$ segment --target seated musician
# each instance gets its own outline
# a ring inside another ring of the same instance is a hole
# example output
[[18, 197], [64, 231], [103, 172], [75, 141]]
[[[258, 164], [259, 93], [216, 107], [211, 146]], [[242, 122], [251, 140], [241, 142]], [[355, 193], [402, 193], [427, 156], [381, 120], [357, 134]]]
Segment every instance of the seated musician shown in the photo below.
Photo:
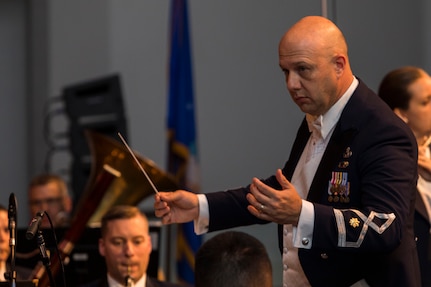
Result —
[[[70, 215], [72, 211], [72, 200], [69, 194], [67, 186], [64, 180], [60, 176], [53, 174], [41, 174], [32, 178], [28, 187], [28, 199], [30, 219], [34, 217], [36, 213], [42, 211], [48, 213], [52, 221], [54, 227], [64, 227], [69, 225]], [[47, 217], [44, 217], [40, 227], [45, 228], [51, 228]]]
[[[55, 230], [51, 228], [51, 223], [53, 228], [68, 228], [70, 224], [70, 218], [72, 210], [72, 200], [68, 190], [67, 185], [63, 178], [55, 174], [49, 173], [42, 173], [33, 177], [30, 181], [27, 188], [29, 217], [29, 222], [40, 212], [44, 213], [40, 226], [40, 230], [47, 230], [43, 233], [46, 248], [51, 252], [55, 251], [54, 234]], [[30, 278], [40, 278], [36, 275], [42, 267], [41, 257], [36, 237], [30, 240], [18, 235], [17, 254], [17, 263], [25, 266], [33, 270]]]
[[172, 283], [159, 281], [146, 275], [150, 254], [152, 250], [152, 245], [150, 236], [148, 219], [137, 207], [125, 205], [120, 205], [110, 208], [102, 218], [101, 227], [101, 237], [99, 240], [99, 252], [105, 259], [107, 270], [107, 275], [96, 281], [84, 285], [81, 287], [116, 287], [123, 286], [146, 287], [169, 287], [180, 286]]

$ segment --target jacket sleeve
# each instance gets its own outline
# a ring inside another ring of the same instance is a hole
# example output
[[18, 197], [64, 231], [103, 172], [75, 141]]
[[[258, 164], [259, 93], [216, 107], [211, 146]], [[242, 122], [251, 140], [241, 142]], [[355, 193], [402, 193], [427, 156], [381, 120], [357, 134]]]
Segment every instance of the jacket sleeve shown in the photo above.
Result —
[[[403, 236], [406, 236], [407, 225], [411, 224], [413, 215], [417, 175], [417, 150], [416, 143], [409, 130], [400, 125], [395, 125], [389, 129], [383, 125], [377, 123], [373, 125], [369, 125], [355, 136], [349, 148], [352, 153], [349, 163], [349, 167], [341, 172], [338, 164], [328, 174], [327, 186], [323, 186], [322, 199], [319, 203], [314, 203], [315, 211], [315, 224], [313, 236], [313, 248], [328, 249], [339, 248], [344, 249], [348, 248], [360, 251], [390, 251], [399, 245]], [[329, 203], [331, 182], [335, 182], [331, 175], [344, 173], [348, 176], [347, 183], [349, 189], [348, 202]], [[345, 160], [341, 154], [339, 163]]]

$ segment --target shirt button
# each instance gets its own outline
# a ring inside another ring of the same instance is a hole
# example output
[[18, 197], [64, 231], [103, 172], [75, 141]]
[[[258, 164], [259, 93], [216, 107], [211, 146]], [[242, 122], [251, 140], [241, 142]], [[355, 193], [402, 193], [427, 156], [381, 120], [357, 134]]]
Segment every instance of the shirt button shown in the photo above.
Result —
[[287, 271], [288, 267], [285, 263], [283, 266], [283, 270], [286, 271]]
[[287, 254], [288, 250], [287, 248], [283, 248], [283, 253], [286, 254]]
[[325, 253], [323, 253], [320, 255], [322, 259], [328, 259], [328, 255]]
[[309, 244], [309, 239], [307, 238], [303, 238], [302, 240], [302, 244], [306, 246], [307, 245]]

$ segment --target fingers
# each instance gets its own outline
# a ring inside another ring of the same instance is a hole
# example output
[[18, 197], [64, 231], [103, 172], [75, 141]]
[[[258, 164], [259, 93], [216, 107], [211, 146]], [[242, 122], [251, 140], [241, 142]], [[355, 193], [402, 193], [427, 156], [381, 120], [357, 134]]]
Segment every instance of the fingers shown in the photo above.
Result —
[[162, 219], [162, 223], [166, 224], [171, 223], [182, 223], [191, 221], [198, 218], [199, 214], [199, 204], [198, 195], [187, 191], [182, 190], [178, 190], [173, 192], [159, 192], [159, 194], [154, 196], [155, 201], [154, 204], [155, 216]]
[[267, 205], [266, 205], [262, 202], [257, 200], [255, 196], [252, 194], [250, 193], [246, 195], [246, 197], [250, 204], [247, 208], [253, 215], [262, 219], [270, 220], [269, 219], [269, 217], [265, 218], [264, 219], [263, 214], [267, 214], [268, 209], [269, 210]]
[[253, 178], [250, 187], [250, 192], [247, 196], [247, 198], [250, 204], [258, 211], [262, 209], [262, 205], [267, 206], [271, 205], [272, 198], [274, 198], [274, 192], [277, 191], [268, 186], [258, 179], [257, 178]]
[[250, 213], [260, 219], [270, 221], [274, 221], [274, 219], [268, 214], [266, 208], [268, 207], [264, 207], [263, 209], [260, 207], [257, 208], [253, 205], [249, 205], [247, 208]]
[[164, 201], [168, 202], [173, 200], [175, 193], [176, 192], [159, 192], [158, 194], [154, 195], [155, 200], [158, 201]]
[[257, 178], [253, 178], [250, 187], [250, 193], [247, 194], [246, 197], [250, 205], [247, 208], [250, 213], [257, 217], [261, 219], [270, 221], [279, 222], [279, 217], [284, 213], [280, 208], [283, 204], [286, 205], [286, 199], [282, 199], [287, 195], [296, 190], [291, 183], [286, 178], [282, 172], [280, 168], [276, 172], [276, 178], [279, 183], [281, 187], [281, 191], [268, 186]]
[[161, 193], [159, 191], [159, 194], [154, 195], [154, 207], [156, 210], [165, 208], [167, 205], [167, 201], [163, 201], [161, 197]]
[[161, 202], [155, 202], [154, 207], [155, 212], [155, 216], [160, 218], [161, 217], [165, 216], [166, 214], [170, 212], [170, 209], [166, 202], [159, 201]]
[[255, 196], [258, 201], [264, 200], [264, 198], [270, 197], [272, 188], [269, 187], [257, 178], [253, 178], [252, 180], [252, 184], [250, 185], [250, 189], [251, 193]]
[[171, 224], [172, 222], [172, 215], [170, 207], [168, 206], [166, 202], [160, 202], [158, 203], [159, 204], [155, 203], [155, 216], [159, 218], [161, 218], [162, 224]]
[[249, 203], [254, 209], [258, 210], [260, 205], [262, 204], [259, 202], [258, 201], [253, 194], [249, 193], [246, 196], [247, 199]]
[[170, 208], [167, 203], [166, 201], [162, 201], [162, 197], [164, 196], [164, 193], [160, 192], [154, 196], [155, 201], [154, 204], [155, 216], [159, 218], [162, 218], [162, 222], [167, 221], [168, 221], [168, 218], [164, 219], [170, 214]]
[[168, 213], [168, 214], [162, 217], [162, 224], [171, 224], [171, 213]]
[[[252, 182], [252, 183], [250, 187], [251, 192], [259, 203], [266, 204], [264, 205], [269, 204], [270, 201], [276, 199], [278, 190], [276, 190], [268, 186], [258, 179], [253, 177]], [[281, 169], [277, 169], [276, 173], [276, 177], [281, 186], [281, 190], [288, 189], [292, 189], [292, 185], [291, 184], [282, 173]]]
[[283, 189], [289, 189], [291, 186], [291, 184], [286, 178], [283, 174], [281, 170], [282, 169], [277, 169], [276, 173], [276, 177], [282, 188]]

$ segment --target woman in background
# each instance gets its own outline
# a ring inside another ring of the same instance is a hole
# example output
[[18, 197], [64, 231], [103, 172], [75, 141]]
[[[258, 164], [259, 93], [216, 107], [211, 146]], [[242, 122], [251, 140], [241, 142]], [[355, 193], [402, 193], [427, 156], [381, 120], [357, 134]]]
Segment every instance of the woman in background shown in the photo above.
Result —
[[410, 66], [406, 66], [391, 71], [385, 76], [380, 84], [378, 94], [391, 108], [412, 130], [416, 138], [418, 145], [418, 170], [419, 176], [417, 186], [417, 191], [415, 211], [415, 233], [417, 244], [418, 257], [420, 262], [422, 286], [431, 286], [431, 238], [430, 234], [431, 230], [431, 158], [430, 154], [431, 134], [431, 78], [424, 70], [417, 67]]

